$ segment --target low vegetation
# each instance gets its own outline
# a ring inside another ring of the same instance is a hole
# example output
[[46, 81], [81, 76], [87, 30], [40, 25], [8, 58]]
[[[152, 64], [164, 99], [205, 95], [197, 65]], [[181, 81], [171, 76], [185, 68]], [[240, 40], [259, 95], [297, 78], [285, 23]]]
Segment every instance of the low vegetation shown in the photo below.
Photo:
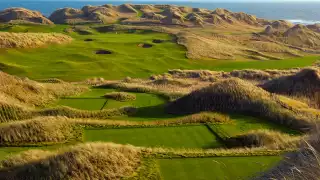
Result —
[[193, 92], [171, 103], [167, 108], [168, 112], [176, 114], [188, 114], [197, 113], [203, 111], [217, 111], [233, 113], [242, 113], [259, 117], [264, 118], [279, 124], [285, 125], [294, 129], [305, 131], [309, 131], [316, 119], [316, 116], [312, 115], [314, 119], [306, 118], [290, 110], [278, 103], [278, 97], [267, 92], [262, 89], [257, 87], [252, 84], [239, 79], [230, 79], [221, 81], [220, 81], [212, 85]]
[[299, 72], [293, 75], [288, 76], [284, 76], [267, 82], [261, 85], [261, 87], [270, 92], [275, 93], [282, 94], [295, 97], [300, 97], [309, 99], [311, 105], [318, 107], [320, 104], [318, 104], [318, 96], [320, 92], [320, 77], [318, 69], [304, 69]]
[[118, 101], [129, 101], [136, 100], [136, 96], [133, 94], [128, 93], [124, 92], [110, 92], [112, 93], [108, 93], [103, 96], [104, 98], [111, 99]]
[[35, 48], [52, 44], [61, 44], [70, 43], [72, 40], [72, 38], [68, 36], [62, 34], [54, 33], [14, 33], [0, 32], [0, 48]]
[[232, 137], [226, 140], [226, 143], [231, 147], [262, 147], [264, 146], [270, 148], [282, 149], [298, 147], [301, 141], [301, 137], [297, 136], [295, 137], [285, 134], [274, 131], [266, 130], [254, 130], [256, 131], [251, 131], [245, 134], [238, 135], [234, 137]]
[[68, 122], [65, 118], [53, 118], [49, 117], [45, 119], [37, 119], [29, 120], [14, 122], [6, 124], [2, 124], [0, 127], [0, 146], [17, 146], [36, 145], [40, 145], [60, 143], [64, 143], [72, 141], [81, 140], [82, 132], [76, 127], [72, 124]]

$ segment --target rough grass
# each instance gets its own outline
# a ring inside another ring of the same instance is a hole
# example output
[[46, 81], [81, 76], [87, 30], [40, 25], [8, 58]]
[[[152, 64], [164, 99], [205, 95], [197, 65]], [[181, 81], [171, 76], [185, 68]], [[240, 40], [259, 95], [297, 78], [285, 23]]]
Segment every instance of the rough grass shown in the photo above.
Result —
[[124, 92], [110, 92], [112, 93], [108, 93], [103, 96], [104, 98], [108, 99], [112, 99], [118, 101], [123, 101], [121, 102], [127, 101], [131, 101], [136, 100], [136, 96], [133, 94], [128, 93]]
[[303, 144], [299, 151], [287, 154], [284, 160], [272, 169], [268, 171], [256, 179], [262, 180], [273, 179], [298, 179], [305, 180], [310, 179], [314, 180], [319, 179], [320, 174], [319, 151], [319, 134], [318, 132], [310, 137], [310, 138], [303, 142]]
[[131, 146], [125, 146], [108, 143], [89, 143], [87, 144], [82, 144], [52, 153], [42, 153], [42, 155], [37, 155], [40, 151], [31, 151], [12, 157], [7, 160], [1, 162], [3, 168], [0, 171], [0, 175], [1, 179], [6, 179], [10, 180], [19, 179], [86, 179], [90, 178], [97, 179], [119, 179], [130, 176], [138, 168], [140, 161], [140, 150]]
[[267, 82], [261, 85], [261, 87], [270, 92], [292, 96], [301, 97], [305, 97], [309, 99], [314, 106], [318, 106], [317, 99], [317, 97], [320, 92], [320, 74], [318, 70], [319, 69], [314, 69], [308, 68], [310, 69], [304, 69], [297, 73], [293, 75], [289, 76], [284, 76]]
[[21, 121], [4, 124], [0, 125], [0, 146], [15, 146], [36, 145], [63, 143], [77, 140], [81, 140], [82, 132], [75, 126], [67, 121], [66, 118], [58, 118], [48, 117], [46, 118], [41, 118], [31, 120]]
[[0, 32], [0, 48], [35, 48], [51, 44], [61, 44], [70, 43], [72, 40], [72, 38], [66, 35], [61, 34], [57, 33], [14, 33]]
[[84, 86], [78, 85], [74, 85], [70, 83], [63, 82], [59, 83], [40, 83], [28, 79], [24, 79], [4, 73], [5, 72], [0, 72], [0, 95], [8, 98], [4, 100], [10, 104], [25, 106], [33, 107], [34, 106], [44, 106], [51, 103], [59, 97], [68, 96], [74, 95], [88, 90], [88, 88]]
[[244, 134], [238, 135], [237, 136], [226, 139], [226, 142], [229, 146], [234, 147], [259, 147], [263, 146], [274, 149], [274, 148], [279, 149], [291, 148], [298, 147], [301, 141], [301, 137], [297, 136], [294, 137], [286, 134], [281, 133], [276, 131], [264, 130], [255, 130]]
[[140, 127], [154, 127], [173, 126], [199, 124], [227, 124], [232, 123], [231, 119], [226, 115], [218, 113], [214, 113], [204, 112], [205, 113], [201, 113], [188, 116], [179, 118], [174, 118], [170, 120], [145, 121], [121, 120], [110, 120], [88, 119], [70, 119], [69, 121], [74, 123], [80, 125], [87, 127], [100, 127], [117, 128]]
[[294, 129], [305, 131], [311, 128], [316, 119], [316, 116], [310, 114], [311, 120], [310, 118], [306, 118], [295, 112], [289, 109], [283, 104], [279, 103], [277, 97], [252, 84], [239, 79], [230, 79], [228, 80], [220, 81], [210, 86], [193, 92], [171, 103], [167, 108], [168, 112], [176, 114], [189, 114], [204, 111], [219, 111], [233, 113], [242, 113], [266, 119], [282, 125], [285, 125]]

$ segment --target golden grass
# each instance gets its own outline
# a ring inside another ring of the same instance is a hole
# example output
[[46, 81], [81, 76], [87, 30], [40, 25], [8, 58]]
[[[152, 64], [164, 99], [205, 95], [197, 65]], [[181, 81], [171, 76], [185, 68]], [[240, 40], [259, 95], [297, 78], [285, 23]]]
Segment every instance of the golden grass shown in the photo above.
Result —
[[131, 101], [136, 100], [136, 96], [133, 94], [128, 93], [124, 92], [110, 92], [112, 93], [108, 93], [103, 96], [104, 98], [111, 99], [118, 101]]
[[3, 168], [0, 171], [0, 178], [9, 180], [20, 179], [75, 179], [73, 180], [82, 179], [97, 179], [116, 180], [131, 176], [138, 167], [140, 163], [141, 155], [140, 149], [136, 148], [132, 146], [118, 145], [110, 143], [88, 143], [74, 146], [69, 148], [63, 149], [53, 153], [46, 153], [42, 155], [37, 155], [40, 151], [30, 151], [10, 158], [1, 162]]
[[227, 143], [232, 147], [264, 147], [272, 149], [280, 149], [293, 148], [297, 148], [300, 144], [302, 137], [298, 136], [293, 136], [275, 131], [265, 130], [255, 130], [247, 133], [232, 137], [226, 140]]
[[261, 85], [262, 88], [270, 92], [275, 93], [298, 97], [306, 98], [309, 99], [310, 104], [316, 107], [318, 106], [317, 100], [317, 96], [320, 91], [320, 74], [319, 69], [315, 68], [305, 68], [307, 69], [303, 69], [295, 74], [287, 76], [283, 76], [276, 79], [274, 79], [265, 83]]
[[66, 35], [55, 33], [16, 33], [0, 32], [0, 48], [34, 48], [43, 46], [51, 44], [61, 44], [68, 43], [72, 41], [72, 38]]
[[193, 59], [202, 59], [206, 58], [221, 59], [235, 59], [235, 54], [240, 54], [241, 48], [223, 42], [215, 39], [209, 39], [199, 36], [188, 33], [181, 33], [177, 35], [178, 39], [177, 43], [186, 47], [188, 51], [186, 55], [188, 58]]
[[113, 128], [130, 127], [144, 127], [165, 126], [176, 126], [180, 125], [199, 124], [213, 123], [220, 124], [227, 124], [232, 123], [232, 121], [228, 115], [217, 113], [201, 112], [203, 113], [196, 114], [172, 120], [147, 121], [133, 121], [117, 120], [113, 120], [89, 119], [83, 119], [79, 118], [73, 119], [69, 119], [68, 121], [78, 125], [86, 126], [101, 127], [109, 127]]
[[176, 114], [191, 114], [203, 111], [216, 111], [232, 113], [243, 113], [249, 115], [255, 116], [269, 120], [279, 124], [285, 125], [301, 131], [308, 131], [314, 124], [318, 117], [313, 114], [308, 114], [308, 119], [304, 114], [302, 115], [296, 112], [294, 109], [288, 108], [286, 104], [280, 103], [279, 99], [276, 95], [269, 93], [258, 87], [257, 87], [250, 83], [236, 78], [230, 78], [232, 79], [222, 80], [212, 85], [193, 92], [171, 103], [167, 108], [168, 112]]
[[22, 79], [18, 77], [7, 74], [3, 72], [0, 72], [0, 95], [8, 97], [6, 101], [7, 103], [11, 103], [17, 105], [22, 105], [31, 107], [34, 106], [44, 106], [52, 102], [58, 98], [61, 97], [79, 94], [88, 90], [88, 88], [84, 86], [78, 85], [74, 85], [70, 83], [63, 82], [59, 83], [40, 83], [27, 79]]
[[4, 124], [0, 125], [0, 146], [15, 146], [45, 144], [63, 143], [81, 138], [81, 132], [72, 124], [68, 122], [66, 118], [59, 117], [59, 118], [48, 117], [46, 118], [38, 118], [30, 120], [20, 121], [9, 123]]
[[43, 109], [30, 112], [29, 113], [33, 116], [31, 117], [42, 116], [64, 116], [70, 118], [92, 118], [107, 119], [111, 117], [119, 116], [128, 115], [134, 114], [136, 112], [136, 108], [132, 107], [124, 107], [116, 109], [107, 109], [99, 111], [80, 110], [68, 107], [62, 106], [63, 107], [49, 108]]

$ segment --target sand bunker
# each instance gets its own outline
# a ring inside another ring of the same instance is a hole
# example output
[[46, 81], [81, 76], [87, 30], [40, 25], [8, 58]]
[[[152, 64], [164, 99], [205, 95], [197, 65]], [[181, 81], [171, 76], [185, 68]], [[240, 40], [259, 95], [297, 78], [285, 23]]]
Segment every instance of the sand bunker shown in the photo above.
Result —
[[144, 48], [149, 48], [153, 47], [153, 45], [144, 43], [142, 43], [137, 46]]
[[166, 40], [155, 39], [151, 42], [156, 43], [162, 43]]
[[108, 54], [112, 54], [112, 52], [107, 50], [98, 50], [94, 53], [101, 55]]

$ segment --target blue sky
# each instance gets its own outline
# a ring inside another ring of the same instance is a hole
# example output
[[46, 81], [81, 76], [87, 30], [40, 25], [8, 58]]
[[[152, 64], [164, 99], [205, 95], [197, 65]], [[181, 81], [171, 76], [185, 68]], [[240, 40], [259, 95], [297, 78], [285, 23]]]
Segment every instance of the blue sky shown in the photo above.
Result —
[[[161, 0], [161, 2], [172, 2], [176, 1], [193, 2], [320, 2], [320, 0]], [[123, 1], [127, 2], [136, 1], [155, 1], [159, 2], [159, 0], [66, 0], [69, 1], [102, 1], [106, 2], [111, 1], [117, 1], [121, 2]], [[66, 1], [64, 0], [43, 0], [46, 1]]]

